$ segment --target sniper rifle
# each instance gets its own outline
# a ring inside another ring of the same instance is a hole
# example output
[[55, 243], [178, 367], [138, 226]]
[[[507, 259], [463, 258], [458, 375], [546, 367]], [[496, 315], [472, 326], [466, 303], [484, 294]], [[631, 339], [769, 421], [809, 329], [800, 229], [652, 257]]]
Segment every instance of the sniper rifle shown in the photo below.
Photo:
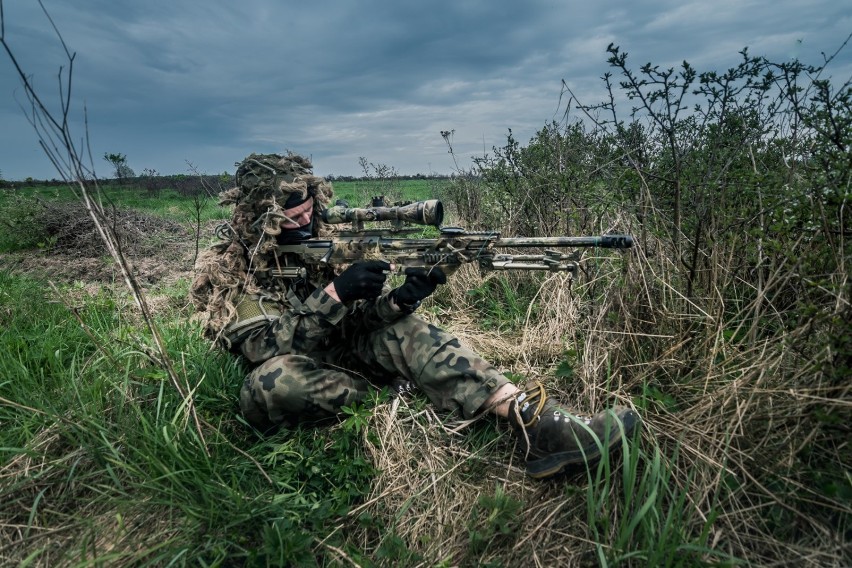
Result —
[[[279, 245], [276, 250], [284, 255], [285, 265], [271, 271], [271, 276], [287, 278], [300, 278], [308, 274], [304, 266], [286, 266], [286, 259], [289, 254], [298, 255], [300, 264], [322, 266], [336, 266], [362, 260], [380, 259], [395, 265], [402, 271], [407, 267], [431, 268], [437, 266], [449, 275], [466, 263], [477, 262], [481, 270], [530, 270], [576, 273], [579, 253], [569, 254], [553, 249], [564, 248], [591, 247], [625, 249], [633, 246], [633, 238], [629, 235], [614, 234], [598, 236], [560, 237], [502, 237], [495, 231], [471, 232], [459, 227], [440, 227], [443, 220], [443, 207], [441, 201], [435, 199], [387, 207], [380, 201], [374, 201], [373, 206], [365, 208], [351, 208], [341, 202], [323, 211], [323, 220], [330, 224], [350, 223], [352, 228], [340, 230], [332, 238], [313, 238], [294, 244]], [[435, 226], [440, 234], [434, 238], [408, 238], [411, 232], [421, 230], [410, 225]], [[504, 249], [524, 249], [529, 248], [545, 249], [542, 254], [514, 254], [500, 251]], [[378, 228], [365, 228], [365, 222], [383, 222], [390, 222], [390, 227]]]

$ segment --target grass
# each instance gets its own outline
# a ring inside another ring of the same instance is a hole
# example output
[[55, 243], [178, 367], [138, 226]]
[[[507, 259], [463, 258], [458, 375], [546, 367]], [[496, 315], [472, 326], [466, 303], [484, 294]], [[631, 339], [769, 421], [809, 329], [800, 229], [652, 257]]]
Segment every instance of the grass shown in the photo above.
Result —
[[[33, 248], [48, 249], [54, 244], [49, 235], [45, 235], [42, 224], [45, 215], [53, 216], [52, 209], [60, 210], [63, 203], [76, 203], [76, 198], [68, 187], [31, 186], [0, 191], [0, 229], [0, 253]], [[108, 185], [100, 188], [103, 200], [122, 210], [142, 211], [163, 219], [176, 222], [192, 230], [230, 219], [230, 209], [217, 206], [217, 195], [184, 196], [174, 189], [162, 189], [155, 196], [138, 187], [126, 185]], [[415, 201], [437, 198], [448, 182], [444, 180], [377, 180], [369, 181], [334, 182], [335, 199], [345, 199], [352, 206], [367, 206], [374, 195], [385, 195], [389, 204], [399, 201]]]
[[[194, 326], [178, 320], [163, 323], [162, 329], [173, 359], [182, 363], [181, 373], [194, 388], [194, 401], [203, 420], [204, 441], [188, 425], [187, 406], [168, 385], [162, 372], [143, 355], [146, 340], [118, 316], [112, 301], [85, 297], [85, 307], [78, 309], [81, 325], [68, 325], [68, 308], [54, 301], [41, 283], [1, 272], [3, 326], [0, 341], [3, 350], [0, 416], [2, 457], [0, 499], [4, 504], [1, 528], [0, 565], [54, 560], [82, 565], [216, 564], [225, 560], [276, 564], [275, 558], [310, 558], [316, 541], [331, 536], [332, 524], [363, 494], [374, 471], [360, 448], [360, 434], [344, 421], [329, 440], [312, 430], [296, 431], [273, 439], [259, 440], [239, 418], [233, 393], [245, 373], [232, 357], [210, 351]], [[349, 419], [356, 420], [366, 411], [361, 409]]]
[[439, 198], [449, 182], [443, 179], [421, 180], [378, 180], [352, 181], [339, 181], [333, 182], [335, 198], [347, 200], [354, 207], [363, 207], [370, 203], [373, 196], [384, 195], [388, 203], [393, 203], [399, 201], [415, 201]]
[[669, 459], [653, 440], [644, 446], [629, 444], [624, 440], [620, 464], [605, 458], [597, 467], [587, 470], [588, 482], [586, 490], [587, 520], [597, 546], [597, 554], [602, 566], [616, 566], [640, 563], [647, 566], [697, 566], [721, 561], [729, 565], [744, 563], [707, 545], [707, 537], [719, 512], [713, 504], [705, 515], [707, 519], [701, 531], [689, 531], [693, 504], [690, 499], [694, 478], [689, 472], [684, 479], [676, 479], [674, 471], [679, 457], [679, 448], [675, 447], [674, 453]]
[[[240, 418], [236, 398], [246, 370], [233, 356], [209, 350], [186, 302], [188, 275], [153, 281], [147, 289], [168, 350], [202, 423], [195, 429], [187, 406], [152, 357], [151, 341], [121, 285], [56, 279], [55, 291], [43, 280], [0, 268], [0, 509], [0, 565], [57, 566], [386, 566], [462, 566], [573, 565], [626, 566], [768, 565], [795, 561], [827, 566], [847, 565], [851, 480], [842, 474], [847, 447], [836, 443], [847, 403], [834, 386], [814, 383], [815, 364], [790, 347], [790, 335], [766, 333], [745, 341], [746, 324], [710, 326], [700, 313], [676, 310], [677, 300], [658, 299], [667, 316], [645, 328], [656, 266], [638, 252], [628, 262], [619, 256], [596, 258], [593, 277], [568, 284], [566, 275], [484, 275], [466, 265], [420, 309], [423, 316], [442, 325], [520, 381], [543, 380], [553, 395], [587, 413], [618, 403], [636, 405], [645, 420], [639, 439], [593, 468], [550, 482], [527, 480], [509, 427], [490, 416], [468, 423], [437, 413], [421, 394], [398, 398], [381, 391], [363, 405], [349, 408], [338, 423], [260, 437]], [[186, 208], [147, 203], [148, 211], [187, 223]], [[692, 330], [686, 339], [677, 330], [682, 321]], [[737, 313], [752, 312], [746, 301]]]

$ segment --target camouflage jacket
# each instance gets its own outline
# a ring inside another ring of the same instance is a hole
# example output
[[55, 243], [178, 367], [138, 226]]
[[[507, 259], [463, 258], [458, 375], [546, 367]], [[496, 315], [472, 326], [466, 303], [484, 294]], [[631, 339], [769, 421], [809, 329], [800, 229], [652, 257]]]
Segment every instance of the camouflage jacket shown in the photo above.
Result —
[[[288, 290], [286, 303], [277, 303], [273, 309], [268, 309], [267, 321], [260, 324], [232, 339], [232, 349], [244, 356], [252, 365], [257, 365], [275, 356], [293, 354], [317, 357], [339, 345], [354, 334], [379, 329], [406, 315], [392, 306], [389, 298], [390, 290], [387, 285], [382, 295], [374, 300], [359, 300], [348, 306], [334, 299], [319, 286], [301, 297], [292, 289]], [[249, 296], [244, 299], [250, 302], [257, 302], [257, 296]]]

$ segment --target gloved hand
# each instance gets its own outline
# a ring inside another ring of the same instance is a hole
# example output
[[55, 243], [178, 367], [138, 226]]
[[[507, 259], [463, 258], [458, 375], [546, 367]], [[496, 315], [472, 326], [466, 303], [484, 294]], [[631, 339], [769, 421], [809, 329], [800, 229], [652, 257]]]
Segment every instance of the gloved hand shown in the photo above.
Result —
[[403, 312], [411, 313], [419, 306], [421, 301], [433, 293], [438, 285], [446, 283], [447, 279], [445, 274], [439, 267], [434, 267], [430, 269], [418, 268], [406, 268], [405, 273], [406, 279], [403, 285], [393, 291], [393, 297], [396, 304]]
[[354, 263], [347, 269], [333, 280], [334, 287], [341, 302], [346, 303], [360, 299], [370, 299], [378, 297], [381, 293], [387, 274], [391, 267], [388, 262], [377, 260]]

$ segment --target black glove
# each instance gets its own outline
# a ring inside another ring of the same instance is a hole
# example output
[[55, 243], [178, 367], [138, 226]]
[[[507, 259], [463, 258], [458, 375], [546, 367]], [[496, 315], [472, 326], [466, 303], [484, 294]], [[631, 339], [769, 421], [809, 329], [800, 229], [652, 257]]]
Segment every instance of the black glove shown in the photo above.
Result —
[[393, 291], [393, 297], [396, 304], [403, 312], [412, 313], [420, 305], [421, 301], [433, 293], [438, 285], [446, 283], [447, 279], [445, 274], [439, 267], [434, 267], [428, 270], [423, 268], [406, 268], [405, 273], [406, 279], [403, 285]]
[[381, 294], [386, 275], [390, 268], [390, 264], [384, 261], [374, 260], [355, 263], [334, 279], [333, 283], [338, 296], [343, 303], [348, 303], [355, 300], [376, 298]]

